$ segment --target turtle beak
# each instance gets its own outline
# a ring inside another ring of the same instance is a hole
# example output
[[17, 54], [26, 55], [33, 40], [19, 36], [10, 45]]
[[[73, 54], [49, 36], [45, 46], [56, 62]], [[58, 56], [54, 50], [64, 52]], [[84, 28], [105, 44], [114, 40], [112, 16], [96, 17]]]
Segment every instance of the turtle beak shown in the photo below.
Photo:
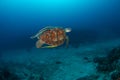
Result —
[[65, 32], [71, 32], [72, 29], [71, 28], [67, 28], [66, 27]]

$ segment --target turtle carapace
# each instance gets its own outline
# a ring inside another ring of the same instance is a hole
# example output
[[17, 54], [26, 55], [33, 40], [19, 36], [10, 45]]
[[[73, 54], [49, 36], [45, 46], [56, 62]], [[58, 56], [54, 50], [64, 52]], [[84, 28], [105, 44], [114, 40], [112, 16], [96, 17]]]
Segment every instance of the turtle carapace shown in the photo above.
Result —
[[[38, 40], [36, 43], [36, 47], [39, 48], [49, 48], [56, 47], [62, 45], [66, 40], [66, 46], [68, 46], [69, 40], [68, 36], [66, 34], [67, 32], [71, 32], [71, 28], [66, 28], [64, 29], [60, 27], [46, 27], [42, 29], [41, 29], [36, 35], [31, 37], [33, 40], [33, 38], [37, 38]], [[47, 44], [49, 46], [43, 46], [43, 44]]]

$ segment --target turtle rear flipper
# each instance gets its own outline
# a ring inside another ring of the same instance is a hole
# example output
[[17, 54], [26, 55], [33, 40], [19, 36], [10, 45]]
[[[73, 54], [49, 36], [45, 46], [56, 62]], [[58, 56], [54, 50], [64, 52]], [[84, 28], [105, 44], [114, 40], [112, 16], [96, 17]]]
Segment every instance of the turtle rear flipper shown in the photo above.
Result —
[[38, 40], [36, 43], [36, 48], [41, 48], [44, 43], [42, 40]]

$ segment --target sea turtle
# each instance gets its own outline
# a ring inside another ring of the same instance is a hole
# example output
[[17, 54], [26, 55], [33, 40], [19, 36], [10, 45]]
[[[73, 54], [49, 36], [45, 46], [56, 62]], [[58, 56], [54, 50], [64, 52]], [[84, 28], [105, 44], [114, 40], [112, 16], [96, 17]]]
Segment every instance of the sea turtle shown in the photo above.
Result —
[[[36, 42], [36, 47], [39, 48], [51, 48], [56, 47], [62, 45], [66, 40], [66, 46], [68, 46], [69, 40], [68, 35], [67, 37], [66, 32], [71, 32], [71, 28], [66, 28], [64, 29], [60, 27], [46, 26], [48, 27], [46, 27], [42, 29], [35, 35], [31, 37], [31, 39], [36, 38], [39, 40]], [[47, 46], [42, 46], [43, 44], [47, 44]]]

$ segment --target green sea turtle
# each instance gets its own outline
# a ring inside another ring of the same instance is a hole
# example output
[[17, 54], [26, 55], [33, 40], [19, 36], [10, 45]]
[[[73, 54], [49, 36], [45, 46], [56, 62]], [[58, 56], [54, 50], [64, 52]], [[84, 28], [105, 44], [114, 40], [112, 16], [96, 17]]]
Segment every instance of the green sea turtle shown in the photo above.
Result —
[[[36, 47], [39, 48], [51, 48], [56, 47], [62, 45], [66, 40], [66, 45], [67, 47], [69, 42], [69, 38], [66, 34], [67, 32], [71, 32], [71, 28], [66, 28], [64, 29], [60, 27], [56, 27], [48, 26], [42, 29], [35, 35], [31, 37], [31, 39], [36, 38], [38, 39], [36, 43]], [[47, 46], [43, 46], [43, 44], [47, 44]]]

